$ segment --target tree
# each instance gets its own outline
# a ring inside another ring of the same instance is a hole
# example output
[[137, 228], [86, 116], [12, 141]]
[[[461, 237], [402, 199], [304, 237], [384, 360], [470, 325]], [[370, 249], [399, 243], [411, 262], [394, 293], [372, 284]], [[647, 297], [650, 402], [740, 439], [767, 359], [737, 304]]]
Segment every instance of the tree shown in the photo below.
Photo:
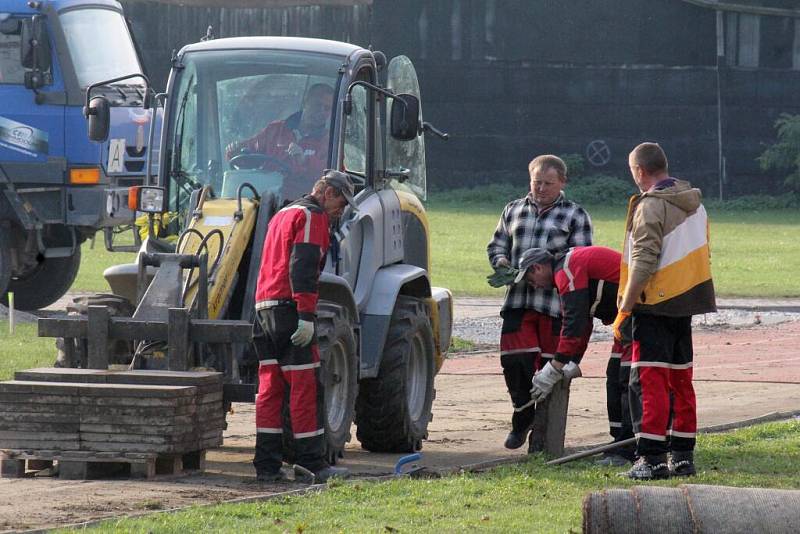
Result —
[[762, 170], [790, 171], [789, 175], [785, 178], [784, 183], [791, 191], [800, 192], [800, 115], [792, 115], [784, 113], [775, 123], [778, 141], [769, 147], [757, 158]]

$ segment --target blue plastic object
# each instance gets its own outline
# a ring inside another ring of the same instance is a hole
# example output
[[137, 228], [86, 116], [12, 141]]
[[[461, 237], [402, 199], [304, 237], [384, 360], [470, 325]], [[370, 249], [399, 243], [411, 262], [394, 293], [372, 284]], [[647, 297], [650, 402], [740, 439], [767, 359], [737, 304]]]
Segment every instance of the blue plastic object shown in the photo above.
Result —
[[398, 459], [394, 469], [394, 474], [398, 476], [403, 475], [403, 466], [410, 463], [421, 459], [422, 455], [419, 453], [409, 454]]

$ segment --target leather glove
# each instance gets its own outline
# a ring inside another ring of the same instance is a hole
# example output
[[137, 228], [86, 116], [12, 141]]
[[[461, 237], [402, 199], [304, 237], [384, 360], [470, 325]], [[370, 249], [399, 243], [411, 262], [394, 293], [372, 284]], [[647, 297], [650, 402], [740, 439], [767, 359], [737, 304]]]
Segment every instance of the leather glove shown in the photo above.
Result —
[[551, 392], [555, 384], [559, 382], [564, 376], [563, 372], [557, 369], [549, 361], [543, 368], [534, 375], [532, 382], [531, 396], [532, 400], [538, 403], [544, 400]]
[[314, 332], [314, 325], [313, 321], [308, 321], [300, 319], [298, 322], [297, 330], [291, 335], [291, 341], [294, 345], [302, 347], [307, 346], [312, 341]]
[[631, 312], [619, 311], [613, 324], [613, 334], [616, 341], [624, 345], [630, 344], [632, 341], [632, 327]]
[[506, 265], [500, 264], [494, 267], [494, 274], [487, 276], [487, 281], [490, 286], [497, 288], [507, 285], [513, 284], [516, 277], [519, 272], [519, 270]]

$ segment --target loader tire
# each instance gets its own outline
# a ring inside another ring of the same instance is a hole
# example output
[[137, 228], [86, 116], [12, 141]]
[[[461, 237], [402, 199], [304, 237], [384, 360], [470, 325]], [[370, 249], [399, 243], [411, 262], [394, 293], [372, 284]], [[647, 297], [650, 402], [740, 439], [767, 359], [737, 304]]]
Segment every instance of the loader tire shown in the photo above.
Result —
[[[81, 250], [79, 245], [72, 256], [57, 258], [42, 258], [36, 266], [27, 272], [17, 277], [12, 277], [8, 285], [8, 291], [14, 292], [15, 308], [25, 311], [31, 311], [41, 309], [55, 302], [67, 292], [76, 278], [81, 261]], [[7, 296], [5, 293], [2, 297], [2, 303], [8, 305]]]
[[[323, 410], [326, 448], [325, 458], [333, 466], [343, 454], [345, 444], [351, 440], [350, 430], [355, 416], [355, 404], [358, 391], [358, 365], [355, 335], [346, 309], [330, 302], [320, 301], [317, 310], [317, 338], [321, 363], [320, 379], [323, 385], [325, 402]], [[284, 420], [284, 459], [290, 463], [294, 463], [295, 455], [287, 398], [283, 408]]]
[[431, 408], [434, 395], [435, 351], [428, 307], [422, 300], [400, 295], [394, 309], [377, 378], [361, 380], [356, 407], [357, 436], [363, 448], [375, 452], [414, 452], [421, 449], [423, 439], [427, 438], [427, 428], [431, 418]]

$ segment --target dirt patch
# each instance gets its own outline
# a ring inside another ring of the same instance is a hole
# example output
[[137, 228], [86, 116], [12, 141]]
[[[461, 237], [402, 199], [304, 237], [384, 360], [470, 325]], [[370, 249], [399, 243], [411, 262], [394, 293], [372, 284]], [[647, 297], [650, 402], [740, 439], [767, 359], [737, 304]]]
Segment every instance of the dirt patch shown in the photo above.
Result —
[[[0, 530], [43, 528], [123, 515], [135, 515], [193, 505], [216, 503], [231, 499], [254, 498], [304, 488], [300, 483], [256, 484], [252, 460], [254, 441], [254, 407], [247, 404], [235, 404], [229, 418], [223, 447], [208, 452], [206, 472], [174, 476], [159, 476], [149, 481], [112, 480], [72, 481], [47, 478], [0, 479]], [[724, 327], [698, 331], [694, 340], [696, 352], [695, 382], [700, 426], [711, 426], [759, 416], [771, 412], [800, 411], [800, 357], [796, 349], [800, 339], [800, 321], [790, 321], [775, 325]], [[459, 354], [447, 361], [436, 380], [437, 395], [433, 408], [434, 417], [419, 465], [438, 470], [524, 455], [524, 451], [507, 451], [501, 446], [509, 427], [511, 410], [496, 351], [477, 354]], [[601, 340], [592, 342], [582, 365], [585, 377], [573, 382], [567, 431], [567, 447], [608, 441], [605, 407], [604, 372], [610, 343]], [[348, 445], [341, 464], [350, 468], [357, 476], [368, 477], [391, 474], [400, 454], [379, 454], [364, 452], [355, 440]]]

